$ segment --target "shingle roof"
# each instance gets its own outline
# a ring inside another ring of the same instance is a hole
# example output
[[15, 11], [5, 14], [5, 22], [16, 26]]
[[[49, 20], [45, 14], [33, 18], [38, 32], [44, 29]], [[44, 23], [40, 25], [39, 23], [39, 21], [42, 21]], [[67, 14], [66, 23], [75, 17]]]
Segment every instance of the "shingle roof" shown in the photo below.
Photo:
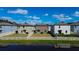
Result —
[[7, 26], [11, 25], [15, 25], [17, 23], [6, 20], [4, 20], [0, 19], [0, 26], [3, 25], [7, 25], [5, 26], [9, 25]]

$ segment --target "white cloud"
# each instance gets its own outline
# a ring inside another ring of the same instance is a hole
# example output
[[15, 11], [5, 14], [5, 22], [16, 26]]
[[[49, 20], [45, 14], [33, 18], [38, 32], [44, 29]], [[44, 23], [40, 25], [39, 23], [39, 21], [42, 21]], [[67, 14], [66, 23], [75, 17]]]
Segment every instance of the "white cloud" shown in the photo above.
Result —
[[54, 24], [50, 21], [46, 21], [46, 22], [43, 23], [45, 24]]
[[26, 23], [34, 25], [37, 24], [41, 24], [43, 22], [40, 20], [30, 20], [30, 19], [26, 21]]
[[0, 18], [6, 20], [11, 20], [13, 18], [9, 17], [3, 16], [1, 17]]
[[46, 13], [45, 12], [44, 16], [48, 16], [50, 14]]
[[52, 16], [60, 20], [61, 21], [73, 19], [71, 17], [67, 16], [64, 15], [64, 14], [60, 14], [58, 15], [54, 15]]
[[32, 16], [24, 16], [27, 18], [32, 18]]
[[1, 19], [6, 20], [14, 22], [17, 22], [11, 17], [3, 16], [1, 17], [0, 18]]
[[16, 22], [21, 24], [25, 23], [25, 19], [23, 22], [23, 19], [20, 19], [16, 20]]
[[75, 11], [74, 16], [79, 17], [79, 11]]
[[34, 16], [31, 18], [36, 19], [40, 19], [40, 17]]
[[40, 17], [34, 16], [25, 16], [25, 17], [33, 20], [37, 20], [41, 18]]
[[28, 10], [18, 9], [12, 11], [8, 11], [8, 13], [19, 14], [28, 14]]

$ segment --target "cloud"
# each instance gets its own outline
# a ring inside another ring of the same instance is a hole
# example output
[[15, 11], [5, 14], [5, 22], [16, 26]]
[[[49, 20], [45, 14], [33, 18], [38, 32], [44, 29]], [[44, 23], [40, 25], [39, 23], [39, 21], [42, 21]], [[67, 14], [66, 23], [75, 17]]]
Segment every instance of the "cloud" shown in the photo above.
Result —
[[19, 19], [15, 21], [18, 23], [23, 24], [25, 23], [25, 19], [23, 22], [23, 19]]
[[43, 23], [45, 24], [54, 24], [50, 21], [46, 21], [46, 22]]
[[0, 18], [1, 19], [6, 20], [14, 22], [17, 22], [11, 17], [3, 16], [1, 17]]
[[34, 16], [31, 18], [36, 19], [40, 19], [40, 17]]
[[17, 14], [28, 14], [28, 11], [27, 10], [19, 9], [15, 9], [17, 10], [9, 11], [8, 12], [8, 13]]
[[37, 24], [41, 24], [43, 22], [40, 20], [30, 20], [30, 19], [26, 21], [26, 23], [34, 25]]
[[34, 16], [25, 16], [25, 17], [33, 20], [37, 20], [41, 18], [40, 17]]
[[63, 15], [65, 14], [60, 14], [58, 15], [53, 15], [53, 17], [59, 19], [61, 21], [73, 19], [71, 17], [67, 16]]
[[75, 11], [74, 16], [79, 17], [79, 11]]
[[2, 16], [1, 18], [0, 16], [1, 19], [8, 20], [13, 19], [10, 17]]
[[45, 12], [44, 16], [48, 16], [50, 14], [46, 13]]

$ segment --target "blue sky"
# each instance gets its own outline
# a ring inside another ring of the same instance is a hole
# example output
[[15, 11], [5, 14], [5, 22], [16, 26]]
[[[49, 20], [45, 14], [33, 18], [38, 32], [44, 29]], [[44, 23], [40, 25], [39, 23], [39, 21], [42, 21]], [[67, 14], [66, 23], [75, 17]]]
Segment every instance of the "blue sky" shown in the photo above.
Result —
[[70, 22], [75, 22], [79, 21], [79, 8], [77, 7], [0, 7], [0, 18], [7, 19], [11, 21], [14, 21], [18, 23], [24, 23], [25, 22], [31, 24], [43, 24], [41, 23], [46, 24], [51, 24], [58, 23], [62, 21], [67, 22], [65, 23]]

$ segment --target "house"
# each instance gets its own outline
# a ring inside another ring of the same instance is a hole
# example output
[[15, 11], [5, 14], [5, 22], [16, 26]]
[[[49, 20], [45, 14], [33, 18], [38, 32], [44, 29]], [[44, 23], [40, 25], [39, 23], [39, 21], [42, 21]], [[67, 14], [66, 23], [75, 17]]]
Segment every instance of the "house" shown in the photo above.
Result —
[[71, 33], [74, 34], [78, 34], [79, 36], [79, 22], [75, 22], [70, 24], [71, 26]]
[[71, 34], [71, 26], [68, 24], [62, 23], [60, 24], [55, 24], [53, 27], [53, 33], [56, 34], [66, 34], [64, 35], [68, 34]]
[[15, 32], [16, 28], [16, 23], [15, 22], [11, 22], [7, 20], [4, 20], [0, 19], [0, 36], [3, 36], [11, 34]]
[[35, 31], [38, 33], [46, 33], [50, 31], [51, 31], [51, 26], [53, 25], [42, 24], [44, 25], [40, 24], [42, 25], [35, 25]]
[[33, 32], [35, 29], [34, 25], [24, 24], [17, 24], [16, 27], [17, 25], [17, 30], [15, 30], [19, 33], [28, 34], [29, 32]]
[[49, 31], [51, 31], [51, 25], [36, 25], [24, 24], [17, 24], [17, 30], [15, 30], [19, 33], [27, 33], [31, 32], [36, 33], [42, 33], [40, 32], [44, 33], [46, 32], [47, 33]]

